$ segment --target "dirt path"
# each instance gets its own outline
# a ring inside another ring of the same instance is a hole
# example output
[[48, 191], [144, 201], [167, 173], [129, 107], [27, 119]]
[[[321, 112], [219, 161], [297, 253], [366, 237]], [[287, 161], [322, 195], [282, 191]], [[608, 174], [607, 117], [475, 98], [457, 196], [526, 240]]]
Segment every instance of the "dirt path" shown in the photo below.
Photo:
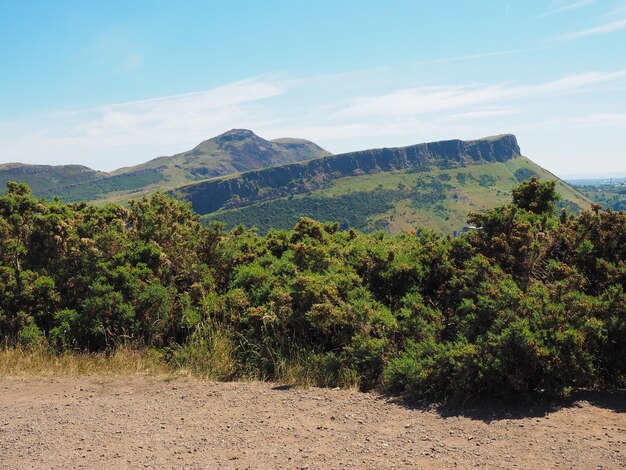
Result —
[[169, 382], [132, 378], [111, 380], [83, 379], [0, 380], [0, 468], [337, 468], [585, 468], [626, 468], [626, 395], [588, 395], [561, 409], [540, 405], [524, 407], [426, 410], [371, 394], [325, 389], [302, 390], [259, 383], [214, 383], [191, 380]]

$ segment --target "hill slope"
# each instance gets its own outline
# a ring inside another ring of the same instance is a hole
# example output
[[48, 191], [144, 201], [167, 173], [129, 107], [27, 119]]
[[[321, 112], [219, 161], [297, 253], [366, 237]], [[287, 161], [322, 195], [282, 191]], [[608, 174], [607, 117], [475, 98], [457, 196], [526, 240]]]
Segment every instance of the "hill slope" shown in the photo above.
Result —
[[330, 155], [330, 153], [313, 143], [303, 139], [277, 139], [273, 141], [268, 141], [245, 129], [233, 129], [216, 137], [202, 142], [192, 150], [169, 157], [160, 157], [140, 165], [116, 170], [112, 175], [119, 175], [157, 169], [173, 184], [183, 184], [190, 181], [194, 181], [284, 164], [292, 163]]
[[330, 153], [310, 141], [290, 138], [268, 141], [248, 130], [234, 129], [201, 143], [192, 150], [169, 157], [160, 157], [137, 166], [120, 169], [110, 173], [101, 172], [77, 165], [55, 166], [11, 164], [0, 165], [0, 185], [13, 180], [29, 184], [35, 194], [46, 198], [59, 197], [66, 201], [93, 200], [123, 200], [151, 191], [173, 188], [190, 182], [277, 165], [296, 162], [329, 155]]
[[[174, 196], [190, 201], [194, 209], [204, 216], [205, 221], [223, 221], [229, 226], [244, 224], [262, 229], [292, 227], [301, 215], [321, 220], [339, 221], [342, 227], [352, 227], [367, 231], [384, 229], [393, 233], [425, 226], [446, 233], [464, 227], [468, 211], [492, 207], [509, 202], [511, 189], [522, 181], [534, 176], [543, 179], [559, 179], [521, 155], [516, 139], [510, 134], [472, 141], [456, 140], [415, 145], [407, 147], [356, 152], [322, 158], [307, 162], [266, 169], [181, 187], [171, 192]], [[577, 210], [590, 204], [586, 198], [559, 180], [558, 189], [564, 196], [564, 203]]]
[[[189, 201], [205, 221], [223, 221], [230, 227], [243, 224], [266, 231], [270, 228], [291, 228], [301, 215], [327, 221], [339, 221], [343, 228], [352, 227], [367, 231], [383, 229], [393, 233], [425, 226], [447, 234], [464, 226], [468, 212], [508, 203], [511, 189], [520, 182], [533, 176], [543, 179], [559, 179], [523, 156], [514, 135], [502, 135], [471, 141], [452, 140], [395, 148], [386, 148], [332, 155], [310, 141], [287, 138], [268, 141], [247, 130], [234, 129], [204, 142], [189, 151], [169, 157], [160, 157], [140, 165], [105, 173], [77, 165], [55, 166], [11, 164], [0, 165], [0, 184], [15, 180], [28, 183], [37, 195], [49, 198], [57, 196], [66, 201], [122, 201], [158, 190], [169, 190], [174, 197]], [[560, 180], [557, 188], [564, 197], [563, 205], [569, 205], [575, 210], [589, 206], [590, 200]]]
[[415, 171], [427, 171], [438, 168], [443, 169], [462, 167], [470, 165], [498, 161], [506, 161], [518, 155], [520, 151], [515, 137], [509, 134], [475, 141], [455, 140], [421, 144], [406, 147], [377, 149], [341, 154], [312, 160], [307, 162], [258, 170], [227, 178], [215, 179], [182, 187], [171, 193], [176, 196], [191, 202], [195, 211], [201, 214], [211, 213], [219, 209], [243, 206], [253, 202], [304, 193], [319, 189], [329, 182], [338, 178], [405, 169], [411, 169]]
[[385, 230], [391, 233], [427, 227], [442, 233], [450, 233], [466, 226], [467, 213], [508, 203], [511, 197], [511, 189], [532, 176], [545, 180], [557, 179], [557, 190], [564, 198], [562, 205], [569, 205], [575, 212], [590, 205], [586, 198], [542, 168], [525, 157], [517, 157], [505, 162], [499, 162], [448, 170], [435, 170], [420, 172], [406, 170], [337, 179], [324, 187], [306, 194], [284, 197], [256, 203], [237, 208], [220, 210], [203, 216], [204, 222], [221, 221], [231, 228], [240, 224], [258, 227], [263, 233], [270, 228], [292, 228], [301, 215], [324, 221], [339, 221], [342, 228], [352, 227], [365, 231]]
[[3, 189], [8, 181], [16, 181], [27, 184], [39, 194], [54, 190], [71, 182], [76, 184], [80, 184], [101, 178], [108, 177], [107, 173], [97, 171], [81, 165], [61, 165], [57, 166], [49, 165], [30, 165], [18, 163], [9, 163], [5, 164], [0, 164], [0, 185]]

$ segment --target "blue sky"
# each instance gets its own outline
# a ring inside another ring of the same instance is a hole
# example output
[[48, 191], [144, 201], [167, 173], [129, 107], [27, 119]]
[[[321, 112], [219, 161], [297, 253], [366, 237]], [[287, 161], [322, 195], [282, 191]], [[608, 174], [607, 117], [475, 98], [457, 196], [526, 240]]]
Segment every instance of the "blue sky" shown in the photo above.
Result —
[[626, 174], [626, 0], [424, 1], [384, 0], [300, 1], [114, 1], [42, 1], [0, 0], [0, 162], [79, 163], [105, 171], [186, 150], [203, 140], [235, 127], [251, 129], [266, 139], [287, 136], [311, 139], [334, 153], [374, 147], [397, 146], [450, 138], [470, 139], [507, 132], [516, 133], [524, 154], [560, 176], [595, 173]]

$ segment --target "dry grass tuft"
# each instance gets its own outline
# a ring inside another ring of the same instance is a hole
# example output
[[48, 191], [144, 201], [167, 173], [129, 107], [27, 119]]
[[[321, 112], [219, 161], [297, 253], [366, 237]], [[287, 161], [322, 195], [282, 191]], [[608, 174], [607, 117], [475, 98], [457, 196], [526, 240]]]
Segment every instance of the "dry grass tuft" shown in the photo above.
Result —
[[270, 350], [272, 363], [271, 376], [267, 376], [252, 362], [246, 364], [246, 358], [258, 353], [259, 345], [246, 343], [242, 337], [222, 325], [208, 323], [201, 326], [184, 345], [168, 350], [167, 354], [151, 349], [135, 349], [121, 345], [112, 353], [88, 353], [74, 350], [59, 352], [43, 343], [36, 346], [18, 346], [0, 345], [0, 378], [75, 377], [116, 377], [141, 376], [167, 380], [193, 378], [221, 381], [269, 381], [292, 385], [299, 388], [324, 387], [336, 387], [355, 390], [359, 389], [359, 378], [355, 371], [348, 369], [332, 370], [325, 357], [293, 347], [286, 356]]
[[44, 347], [32, 348], [13, 347], [0, 349], [0, 377], [29, 377], [64, 376], [68, 377], [87, 376], [124, 376], [133, 375], [156, 376], [166, 376], [172, 374], [172, 370], [157, 352], [142, 350], [132, 350], [124, 347], [118, 348], [113, 354], [97, 353], [86, 353], [73, 351], [58, 353]]
[[205, 324], [197, 330], [190, 340], [176, 351], [171, 361], [172, 365], [178, 376], [192, 376], [221, 381], [227, 381], [237, 379], [241, 380], [247, 378], [241, 371], [235, 358], [237, 346], [232, 333], [228, 329], [209, 324]]

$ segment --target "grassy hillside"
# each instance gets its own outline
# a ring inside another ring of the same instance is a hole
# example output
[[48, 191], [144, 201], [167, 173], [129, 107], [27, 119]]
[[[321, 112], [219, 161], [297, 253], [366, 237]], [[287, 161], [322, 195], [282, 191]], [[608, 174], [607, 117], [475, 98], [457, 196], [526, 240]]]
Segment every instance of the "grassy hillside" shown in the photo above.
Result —
[[512, 188], [533, 176], [546, 180], [558, 180], [557, 190], [563, 197], [562, 204], [571, 206], [574, 211], [589, 207], [589, 201], [571, 187], [525, 157], [517, 157], [508, 161], [469, 166], [464, 168], [424, 171], [410, 169], [341, 178], [330, 182], [320, 189], [305, 194], [279, 198], [238, 208], [217, 211], [202, 217], [205, 222], [218, 221], [225, 222], [229, 228], [240, 224], [257, 227], [264, 233], [270, 228], [291, 228], [302, 215], [324, 221], [339, 221], [342, 228], [352, 227], [367, 231], [382, 229], [394, 233], [426, 226], [442, 233], [449, 233], [466, 225], [466, 219], [469, 212], [499, 206], [510, 200]]
[[489, 163], [504, 162], [520, 155], [520, 150], [514, 135], [501, 135], [485, 139], [468, 141], [454, 140], [434, 142], [394, 148], [383, 148], [354, 152], [314, 159], [309, 161], [252, 171], [228, 177], [214, 179], [181, 187], [171, 192], [172, 196], [191, 202], [193, 209], [201, 215], [212, 213], [221, 209], [229, 209], [284, 197], [292, 197], [299, 194], [305, 194], [322, 189], [338, 179], [353, 176], [374, 175], [379, 173], [408, 170], [418, 172], [459, 168]]
[[192, 150], [169, 157], [159, 157], [143, 164], [114, 171], [112, 176], [131, 175], [139, 172], [154, 171], [164, 176], [157, 183], [145, 187], [146, 190], [167, 189], [197, 181], [279, 165], [303, 161], [331, 154], [312, 142], [302, 139], [285, 138], [268, 141], [245, 129], [234, 129], [201, 143]]
[[131, 195], [145, 192], [147, 188], [156, 187], [160, 184], [166, 184], [166, 179], [162, 173], [154, 169], [147, 169], [126, 174], [122, 174], [100, 178], [95, 180], [79, 183], [66, 185], [48, 190], [37, 195], [50, 199], [57, 197], [66, 202], [93, 201], [102, 200], [122, 200], [126, 199]]
[[84, 166], [78, 165], [61, 165], [57, 166], [49, 165], [27, 165], [18, 163], [0, 164], [0, 187], [5, 188], [8, 181], [15, 181], [28, 184], [31, 188], [36, 188], [36, 193], [42, 195], [47, 192], [53, 192], [57, 189], [61, 188], [69, 183], [74, 184], [83, 184], [108, 176], [106, 173], [94, 170]]
[[[229, 227], [243, 224], [265, 232], [272, 228], [291, 228], [302, 215], [324, 221], [339, 221], [342, 228], [355, 228], [369, 232], [379, 230], [396, 233], [427, 226], [441, 233], [450, 233], [465, 226], [467, 213], [507, 203], [513, 186], [534, 176], [544, 179], [556, 179], [552, 175], [522, 156], [514, 135], [501, 135], [470, 141], [452, 140], [395, 148], [386, 148], [332, 155], [309, 141], [287, 138], [268, 141], [247, 130], [235, 129], [203, 142], [192, 150], [170, 157], [161, 157], [137, 166], [118, 170], [108, 174], [77, 165], [63, 166], [41, 166], [10, 164], [0, 165], [0, 184], [12, 180], [29, 184], [37, 196], [66, 201], [124, 202], [158, 190], [169, 191], [174, 197], [189, 201], [205, 222], [222, 221]], [[574, 211], [591, 204], [585, 196], [560, 181], [557, 190], [564, 196], [563, 204], [571, 206]]]
[[36, 195], [50, 199], [58, 197], [67, 202], [83, 201], [122, 202], [134, 197], [159, 190], [166, 190], [190, 183], [226, 175], [317, 158], [331, 154], [312, 142], [302, 139], [287, 138], [268, 141], [248, 130], [234, 129], [218, 136], [202, 142], [192, 150], [169, 157], [160, 157], [137, 166], [124, 168], [108, 173], [98, 171], [79, 165], [56, 166], [12, 164], [0, 165], [0, 184], [4, 187], [9, 180], [28, 184]]

